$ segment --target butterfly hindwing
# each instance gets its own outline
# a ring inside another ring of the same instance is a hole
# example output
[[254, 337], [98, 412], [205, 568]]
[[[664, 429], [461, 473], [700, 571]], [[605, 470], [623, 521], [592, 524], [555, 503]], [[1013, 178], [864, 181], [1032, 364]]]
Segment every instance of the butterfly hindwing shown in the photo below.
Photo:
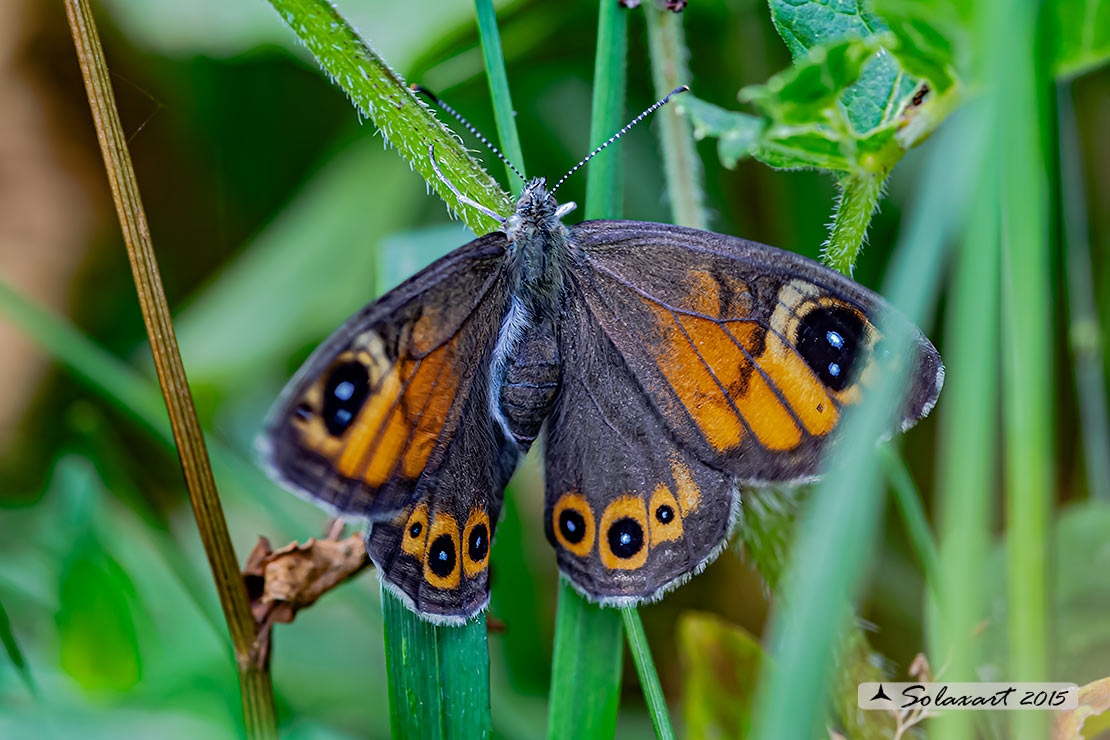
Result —
[[684, 453], [642, 390], [617, 349], [577, 295], [572, 280], [562, 319], [560, 350], [563, 360], [562, 386], [548, 428], [546, 444], [546, 472], [545, 525], [548, 538], [556, 548], [559, 569], [577, 589], [598, 602], [618, 604], [651, 599], [704, 566], [719, 550], [739, 509], [739, 499], [729, 476]]
[[[318, 348], [286, 388], [269, 416], [260, 447], [274, 477], [287, 487], [342, 515], [368, 518], [371, 528], [367, 547], [385, 583], [426, 617], [443, 620], [462, 619], [483, 607], [488, 598], [485, 557], [500, 508], [503, 487], [516, 462], [516, 452], [492, 421], [488, 401], [490, 360], [509, 301], [505, 235], [495, 232], [452, 252], [355, 315]], [[404, 537], [418, 520], [423, 521], [419, 535]], [[468, 549], [465, 539], [473, 534], [474, 544]]]

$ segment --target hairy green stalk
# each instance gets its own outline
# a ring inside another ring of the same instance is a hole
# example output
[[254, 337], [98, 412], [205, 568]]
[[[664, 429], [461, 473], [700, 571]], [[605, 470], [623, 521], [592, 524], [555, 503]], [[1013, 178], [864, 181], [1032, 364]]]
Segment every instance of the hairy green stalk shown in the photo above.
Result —
[[505, 217], [512, 212], [512, 201], [493, 179], [391, 69], [358, 34], [328, 0], [270, 0], [272, 5], [313, 55], [330, 79], [346, 93], [361, 115], [370, 119], [384, 138], [389, 142], [461, 220], [476, 233], [483, 234], [494, 230], [498, 224], [487, 210]]
[[885, 176], [867, 172], [861, 172], [844, 176], [839, 183], [840, 193], [829, 238], [822, 250], [822, 260], [832, 268], [850, 277], [866, 238], [867, 230], [882, 194]]

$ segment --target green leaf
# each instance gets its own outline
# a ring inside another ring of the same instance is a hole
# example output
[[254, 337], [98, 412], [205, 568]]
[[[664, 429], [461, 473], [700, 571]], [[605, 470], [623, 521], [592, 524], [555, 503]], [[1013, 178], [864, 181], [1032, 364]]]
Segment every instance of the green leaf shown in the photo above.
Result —
[[[872, 38], [886, 31], [887, 27], [879, 17], [865, 9], [862, 0], [769, 0], [772, 18], [776, 28], [797, 62], [818, 47], [847, 40]], [[864, 133], [894, 119], [905, 101], [917, 87], [917, 80], [905, 73], [895, 60], [886, 54], [873, 49], [871, 58], [858, 75], [859, 79], [845, 91], [841, 103], [848, 121], [857, 132]]]
[[759, 640], [742, 628], [724, 621], [714, 613], [686, 612], [680, 616], [677, 628], [678, 651], [682, 669], [686, 736], [692, 738], [747, 738], [751, 721], [752, 703], [763, 653]]
[[754, 103], [766, 117], [780, 124], [795, 125], [819, 122], [839, 126], [841, 118], [837, 105], [840, 95], [859, 78], [864, 65], [877, 49], [874, 43], [866, 40], [856, 39], [813, 48], [790, 67], [772, 77], [766, 84], [744, 87], [739, 94], [740, 101]]
[[61, 667], [85, 689], [96, 691], [126, 691], [137, 684], [142, 673], [135, 620], [132, 616], [134, 589], [128, 576], [110, 555], [89, 523], [101, 493], [95, 471], [88, 462], [81, 458], [67, 457], [57, 463], [52, 484], [52, 494], [65, 498], [74, 531], [70, 550], [61, 563], [58, 590], [58, 609], [55, 618], [58, 634]]
[[712, 136], [718, 138], [718, 153], [721, 161], [727, 168], [733, 168], [741, 158], [754, 155], [759, 150], [760, 138], [767, 125], [762, 118], [739, 112], [729, 111], [686, 94], [676, 105], [690, 117], [695, 138], [699, 140]]
[[1076, 75], [1107, 63], [1110, 58], [1110, 3], [1106, 0], [1057, 0], [1049, 4], [1054, 15], [1056, 39], [1054, 46], [1054, 71], [1057, 76], [1069, 76]]

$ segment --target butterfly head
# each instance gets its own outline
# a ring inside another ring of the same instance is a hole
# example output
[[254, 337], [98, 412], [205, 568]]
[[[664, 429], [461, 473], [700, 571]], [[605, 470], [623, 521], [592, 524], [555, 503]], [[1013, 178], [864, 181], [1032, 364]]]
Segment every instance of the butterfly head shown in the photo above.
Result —
[[573, 202], [560, 205], [549, 191], [543, 178], [535, 178], [526, 185], [517, 203], [515, 212], [507, 221], [505, 230], [509, 243], [510, 262], [515, 273], [517, 288], [534, 309], [544, 311], [553, 309], [562, 284], [562, 267], [569, 249], [568, 232], [561, 219], [576, 207]]

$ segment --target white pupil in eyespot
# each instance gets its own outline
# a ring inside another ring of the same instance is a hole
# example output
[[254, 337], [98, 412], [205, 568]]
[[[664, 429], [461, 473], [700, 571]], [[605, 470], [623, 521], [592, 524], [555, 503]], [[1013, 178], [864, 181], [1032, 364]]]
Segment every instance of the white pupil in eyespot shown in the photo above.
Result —
[[629, 533], [622, 533], [619, 538], [622, 545], [629, 545], [631, 541], [631, 537]]
[[354, 384], [349, 381], [342, 381], [334, 388], [334, 395], [339, 399], [345, 401], [350, 399], [354, 392], [355, 388]]
[[828, 367], [829, 374], [834, 377], [838, 377], [841, 371], [839, 364], [835, 363], [830, 363]]
[[826, 335], [826, 339], [831, 346], [838, 349], [843, 347], [844, 341], [843, 337], [838, 332], [830, 330]]

